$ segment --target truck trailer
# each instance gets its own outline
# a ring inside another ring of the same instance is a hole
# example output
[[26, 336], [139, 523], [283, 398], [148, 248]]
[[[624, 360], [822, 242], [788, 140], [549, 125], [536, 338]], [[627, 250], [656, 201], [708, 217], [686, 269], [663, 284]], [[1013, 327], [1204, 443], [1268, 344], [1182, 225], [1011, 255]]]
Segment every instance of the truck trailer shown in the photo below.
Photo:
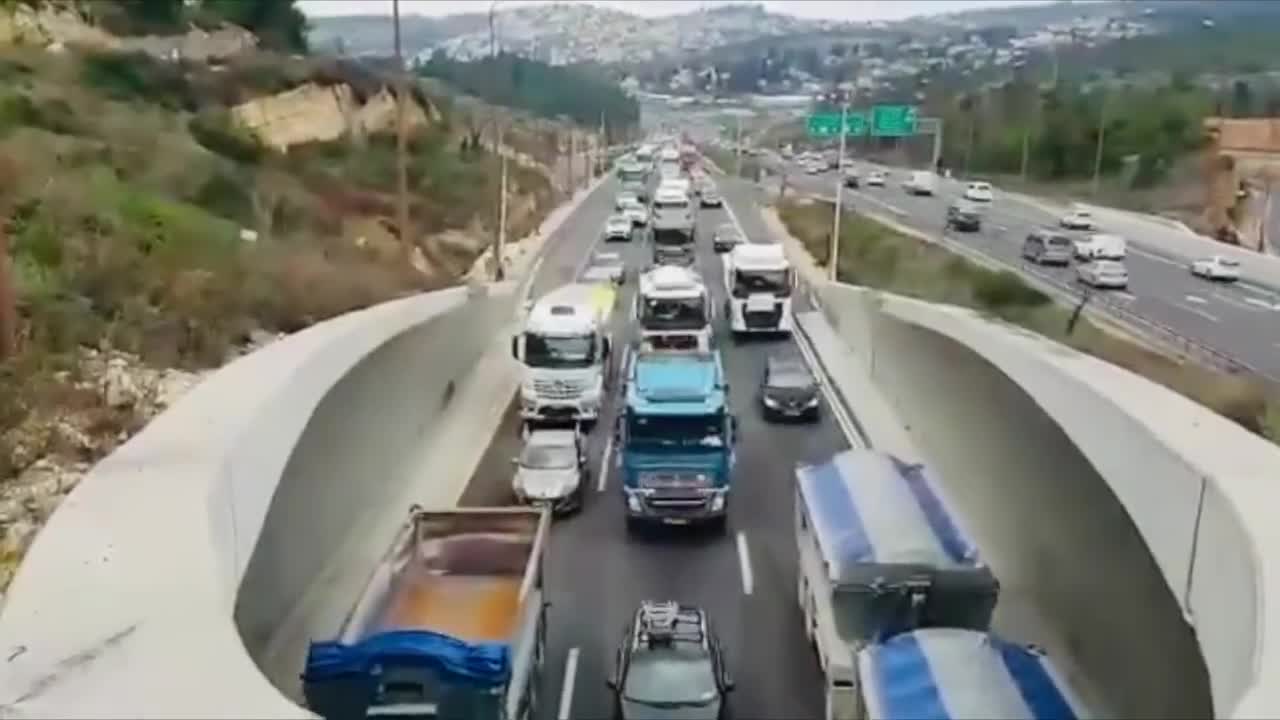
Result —
[[473, 508], [434, 512], [415, 507], [334, 640], [311, 642], [302, 676], [305, 701], [310, 709], [328, 720], [394, 716], [422, 718], [492, 720], [526, 720], [534, 717], [546, 643], [546, 608], [543, 563], [550, 520], [549, 511], [524, 508]]
[[852, 720], [861, 716], [856, 658], [862, 649], [903, 632], [931, 626], [988, 631], [999, 592], [999, 582], [953, 518], [925, 466], [906, 463], [891, 455], [871, 450], [851, 450], [839, 453], [823, 464], [798, 467], [795, 504], [798, 562], [798, 598], [808, 639], [814, 644], [825, 680], [827, 719]]
[[957, 628], [926, 628], [894, 636], [858, 652], [858, 671], [862, 717], [871, 720], [946, 720], [966, 718], [1004, 718], [1022, 720], [1074, 720], [1091, 716], [1044, 653], [1035, 647], [1014, 644], [989, 633]]

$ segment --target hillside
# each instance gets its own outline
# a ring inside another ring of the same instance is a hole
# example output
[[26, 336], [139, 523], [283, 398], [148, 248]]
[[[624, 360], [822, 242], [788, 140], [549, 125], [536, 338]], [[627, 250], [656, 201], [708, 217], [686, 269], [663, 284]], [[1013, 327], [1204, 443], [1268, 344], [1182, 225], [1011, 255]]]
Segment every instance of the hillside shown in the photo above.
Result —
[[[347, 311], [456, 282], [493, 238], [499, 164], [476, 137], [494, 108], [479, 109], [430, 89], [416, 89], [408, 100], [410, 225], [405, 233], [394, 222], [395, 175], [394, 104], [387, 78], [367, 67], [247, 48], [206, 62], [164, 60], [112, 37], [77, 26], [73, 35], [88, 46], [55, 37], [79, 21], [43, 8], [18, 19], [0, 9], [0, 28], [20, 26], [22, 43], [0, 43], [0, 588], [34, 532], [91, 464], [120, 444], [210, 369], [277, 337]], [[558, 199], [555, 148], [560, 126], [507, 116], [511, 163], [508, 237], [526, 237]], [[184, 40], [138, 36], [137, 44], [162, 56]]]

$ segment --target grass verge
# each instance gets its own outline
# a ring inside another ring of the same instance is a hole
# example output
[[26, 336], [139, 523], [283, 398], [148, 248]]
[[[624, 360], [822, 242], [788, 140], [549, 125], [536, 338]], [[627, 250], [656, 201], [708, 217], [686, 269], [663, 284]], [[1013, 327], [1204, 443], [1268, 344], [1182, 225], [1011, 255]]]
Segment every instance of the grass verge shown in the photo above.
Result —
[[[902, 234], [870, 218], [854, 213], [845, 213], [841, 225], [841, 250], [838, 272], [841, 281], [925, 300], [971, 308], [1011, 323], [1148, 378], [1211, 409], [1251, 431], [1280, 443], [1280, 403], [1263, 380], [1251, 376], [1230, 374], [1178, 360], [1106, 331], [1082, 317], [1070, 333], [1067, 328], [1071, 312], [1011, 271], [992, 271], [935, 245]], [[826, 204], [785, 201], [777, 208], [790, 233], [802, 243], [820, 265], [828, 263], [832, 208]]]

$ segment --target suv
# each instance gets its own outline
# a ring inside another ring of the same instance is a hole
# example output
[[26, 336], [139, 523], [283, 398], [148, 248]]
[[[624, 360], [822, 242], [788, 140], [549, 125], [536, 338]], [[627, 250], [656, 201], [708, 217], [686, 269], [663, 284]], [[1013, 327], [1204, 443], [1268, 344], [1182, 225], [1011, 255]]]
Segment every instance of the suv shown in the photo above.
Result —
[[729, 716], [727, 696], [735, 686], [726, 668], [722, 649], [710, 626], [705, 611], [697, 607], [682, 605], [673, 601], [664, 602], [646, 601], [641, 605], [626, 628], [615, 659], [615, 668], [607, 683], [614, 696], [614, 717], [619, 720], [669, 718], [683, 720], [726, 720]]
[[1037, 264], [1046, 265], [1052, 264], [1065, 265], [1070, 263], [1073, 253], [1073, 244], [1067, 236], [1049, 229], [1037, 229], [1030, 233], [1024, 241], [1021, 253], [1024, 258]]
[[967, 232], [976, 232], [981, 230], [981, 213], [978, 207], [968, 200], [960, 200], [949, 206], [947, 210], [946, 222], [947, 227]]

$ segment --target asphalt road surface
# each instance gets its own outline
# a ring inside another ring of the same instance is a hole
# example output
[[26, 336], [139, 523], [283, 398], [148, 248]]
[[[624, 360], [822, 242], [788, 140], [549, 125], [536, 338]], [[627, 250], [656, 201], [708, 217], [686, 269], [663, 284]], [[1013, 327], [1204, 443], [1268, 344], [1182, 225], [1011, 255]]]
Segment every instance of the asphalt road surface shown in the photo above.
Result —
[[[742, 718], [805, 719], [822, 716], [822, 685], [815, 655], [805, 640], [795, 594], [796, 564], [792, 518], [794, 468], [797, 463], [819, 461], [850, 445], [826, 407], [818, 425], [768, 425], [761, 419], [754, 394], [767, 357], [774, 353], [799, 353], [792, 340], [783, 339], [736, 344], [724, 340], [720, 345], [740, 434], [727, 533], [720, 537], [697, 530], [630, 537], [625, 528], [623, 503], [610, 439], [617, 397], [606, 408], [590, 439], [591, 479], [583, 511], [555, 522], [545, 571], [550, 602], [547, 666], [540, 695], [539, 718], [603, 718], [612, 710], [606, 684], [625, 623], [642, 600], [673, 599], [705, 607], [721, 636], [737, 686], [730, 703]], [[596, 247], [617, 186], [611, 179], [582, 205], [560, 229], [534, 281], [534, 298], [580, 275], [593, 251], [621, 252], [627, 260], [629, 277], [614, 314], [615, 347], [624, 348], [635, 334], [628, 312], [648, 246], [640, 239]], [[511, 459], [519, 450], [519, 423], [514, 411], [509, 414], [467, 490], [464, 502], [479, 504], [510, 502]], [[730, 219], [731, 209], [704, 209], [699, 212], [698, 265], [713, 293], [713, 305], [719, 309], [725, 297], [719, 260], [710, 247], [712, 229]], [[747, 194], [736, 192], [729, 199], [732, 211], [752, 241], [768, 237]], [[718, 318], [717, 332], [728, 337], [723, 318]], [[798, 298], [796, 312], [810, 309]]]
[[[1280, 293], [1250, 284], [1223, 285], [1191, 276], [1185, 260], [1156, 253], [1131, 241], [1128, 245], [1129, 288], [1125, 291], [1105, 290], [1097, 293], [1095, 304], [1112, 305], [1191, 340], [1237, 359], [1240, 363], [1276, 380], [1280, 380]], [[1078, 294], [1075, 263], [1068, 267], [1046, 267], [1028, 263], [1020, 257], [1021, 244], [1032, 228], [1057, 225], [1058, 218], [1044, 209], [1005, 195], [998, 188], [981, 230], [974, 233], [950, 231], [947, 236], [998, 261]], [[901, 189], [905, 171], [890, 169], [886, 187], [844, 191], [845, 206], [885, 215], [915, 229], [935, 234], [941, 233], [947, 206], [962, 195], [964, 184], [956, 180], [941, 180], [935, 196], [910, 196]], [[833, 196], [835, 189], [835, 172], [809, 176], [793, 164], [785, 164], [788, 186], [802, 192]], [[1086, 233], [1067, 231], [1069, 235], [1083, 237]]]

